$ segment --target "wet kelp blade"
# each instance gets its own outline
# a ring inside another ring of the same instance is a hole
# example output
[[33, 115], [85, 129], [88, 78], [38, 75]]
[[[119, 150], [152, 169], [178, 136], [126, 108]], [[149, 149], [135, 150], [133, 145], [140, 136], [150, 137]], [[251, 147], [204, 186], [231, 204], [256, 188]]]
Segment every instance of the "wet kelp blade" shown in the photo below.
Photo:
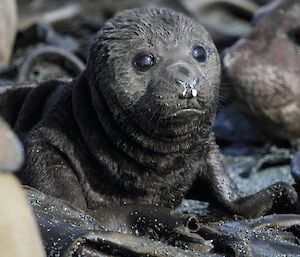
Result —
[[213, 239], [213, 243], [215, 247], [216, 252], [220, 253], [231, 254], [227, 256], [268, 256], [272, 257], [277, 256], [300, 256], [300, 244], [299, 237], [297, 237], [297, 233], [292, 233], [289, 228], [292, 226], [299, 226], [300, 219], [300, 215], [290, 214], [278, 214], [257, 218], [257, 219], [233, 221], [219, 222], [219, 225], [213, 224], [208, 224], [199, 230], [202, 236], [206, 235], [206, 239]]
[[81, 256], [84, 254], [88, 256], [88, 252], [92, 256], [146, 256], [189, 256], [220, 256], [215, 254], [204, 254], [178, 248], [156, 241], [145, 238], [123, 233], [113, 232], [108, 231], [101, 226], [96, 220], [82, 211], [73, 207], [66, 202], [46, 195], [32, 188], [26, 187], [27, 193], [27, 198], [32, 207], [40, 228], [47, 256]]
[[[104, 227], [94, 218], [80, 210], [75, 208], [66, 202], [46, 195], [34, 189], [26, 187], [27, 193], [27, 198], [32, 207], [41, 231], [43, 242], [48, 256], [61, 256], [65, 257], [70, 256], [143, 256], [166, 256], [170, 257], [175, 256], [205, 256], [209, 257], [218, 256], [264, 256], [268, 257], [281, 256], [299, 257], [300, 253], [299, 234], [297, 235], [300, 219], [300, 215], [278, 215], [268, 216], [250, 220], [234, 220], [228, 221], [228, 217], [215, 222], [207, 222], [206, 225], [197, 224], [197, 230], [194, 232], [207, 240], [211, 240], [213, 246], [209, 252], [203, 252], [203, 248], [199, 248], [191, 241], [191, 245], [185, 241], [181, 248], [172, 246], [167, 244], [170, 240], [158, 241], [132, 234], [116, 232], [118, 229], [113, 223], [113, 229], [111, 230], [108, 223]], [[295, 227], [294, 232], [291, 226]], [[109, 211], [105, 214], [109, 216]]]
[[137, 237], [129, 234], [114, 232], [102, 231], [104, 232], [96, 231], [97, 232], [92, 232], [80, 238], [77, 238], [76, 240], [66, 252], [64, 256], [74, 256], [74, 254], [81, 256], [84, 254], [89, 254], [92, 256], [103, 256], [103, 253], [107, 254], [110, 256], [151, 256], [155, 257], [184, 256], [188, 257], [197, 256], [208, 256], [206, 257], [213, 256], [217, 257], [222, 255], [214, 254], [210, 254], [200, 253], [194, 252], [190, 250], [185, 250], [175, 247], [167, 245], [161, 242], [156, 241], [141, 237]]

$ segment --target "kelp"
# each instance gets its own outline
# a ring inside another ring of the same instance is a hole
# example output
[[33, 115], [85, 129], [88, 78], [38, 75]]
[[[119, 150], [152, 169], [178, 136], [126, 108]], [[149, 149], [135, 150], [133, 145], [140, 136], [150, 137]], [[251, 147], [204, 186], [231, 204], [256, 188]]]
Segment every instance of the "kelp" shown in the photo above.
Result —
[[[289, 214], [273, 215], [250, 220], [239, 219], [235, 216], [229, 217], [215, 217], [210, 221], [208, 216], [188, 216], [181, 214], [175, 214], [168, 209], [148, 206], [141, 210], [138, 206], [122, 206], [116, 208], [102, 209], [93, 212], [93, 217], [85, 212], [75, 208], [66, 202], [46, 195], [34, 189], [26, 187], [28, 201], [32, 207], [40, 229], [44, 245], [48, 256], [170, 256], [273, 256], [300, 256], [299, 226], [300, 222], [300, 215]], [[155, 229], [154, 223], [168, 224], [164, 228], [162, 233]], [[191, 224], [182, 221], [192, 220]], [[140, 233], [144, 230], [152, 233]], [[142, 219], [145, 222], [139, 223]], [[121, 213], [123, 207], [125, 211]], [[156, 233], [157, 237], [153, 237]]]

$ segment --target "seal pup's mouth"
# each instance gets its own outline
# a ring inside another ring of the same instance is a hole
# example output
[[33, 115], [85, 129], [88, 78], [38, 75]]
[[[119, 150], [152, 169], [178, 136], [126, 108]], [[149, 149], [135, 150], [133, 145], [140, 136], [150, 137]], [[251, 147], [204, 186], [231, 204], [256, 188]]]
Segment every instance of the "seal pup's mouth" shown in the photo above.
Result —
[[176, 118], [180, 119], [193, 118], [193, 117], [201, 115], [205, 113], [205, 111], [194, 108], [185, 108], [187, 109], [182, 109], [175, 112], [169, 115], [168, 114], [168, 118]]

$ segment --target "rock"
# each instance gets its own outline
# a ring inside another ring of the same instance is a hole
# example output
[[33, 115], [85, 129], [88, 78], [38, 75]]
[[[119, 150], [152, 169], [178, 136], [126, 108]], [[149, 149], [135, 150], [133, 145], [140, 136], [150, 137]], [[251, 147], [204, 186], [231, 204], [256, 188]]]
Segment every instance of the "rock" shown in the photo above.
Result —
[[272, 136], [293, 141], [300, 137], [300, 97], [300, 61], [299, 57], [300, 31], [300, 2], [296, 0], [281, 0], [272, 2], [270, 5], [264, 7], [257, 12], [253, 21], [255, 26], [251, 34], [244, 38], [242, 38], [234, 45], [226, 50], [223, 59], [223, 66], [226, 77], [232, 85], [236, 101], [242, 111], [259, 127], [270, 137]]
[[262, 156], [240, 156], [238, 157], [224, 156], [223, 159], [225, 167], [228, 172], [230, 176], [235, 182], [240, 189], [247, 194], [253, 194], [266, 187], [277, 182], [285, 182], [291, 185], [295, 183], [295, 182], [291, 174], [289, 165], [285, 164], [267, 167], [258, 172], [249, 172], [254, 165], [258, 162], [258, 160]]
[[1, 0], [0, 3], [0, 63], [8, 64], [10, 60], [11, 54], [13, 48], [16, 31], [17, 23], [17, 13], [16, 4], [14, 0]]
[[0, 172], [3, 171], [14, 171], [18, 170], [21, 166], [23, 162], [23, 149], [19, 141], [8, 125], [4, 120], [0, 118]]
[[9, 173], [9, 171], [14, 171], [20, 168], [23, 161], [23, 151], [20, 142], [3, 119], [0, 119], [0, 196], [0, 257], [40, 257], [44, 256], [41, 242], [37, 226], [33, 218], [31, 210], [26, 202], [25, 194], [20, 184], [13, 174]]
[[18, 24], [18, 29], [22, 30], [27, 28], [33, 24], [37, 22], [43, 21], [49, 23], [59, 22], [59, 21], [68, 19], [77, 15], [82, 11], [80, 5], [77, 1], [60, 1], [56, 0], [52, 1], [40, 0], [17, 0], [18, 6], [18, 15], [19, 19]]
[[239, 111], [230, 105], [226, 105], [221, 107], [217, 113], [216, 117], [214, 121], [213, 128], [217, 142], [221, 149], [222, 153], [229, 155], [239, 156], [244, 155], [255, 154], [263, 151], [263, 145], [267, 142], [264, 138], [248, 119], [242, 115]]
[[6, 173], [0, 173], [0, 230], [0, 257], [40, 257], [44, 256], [42, 245], [37, 226], [34, 220], [31, 210], [26, 202], [24, 192], [20, 184], [12, 174]]
[[241, 36], [247, 35], [251, 30], [251, 25], [250, 23], [252, 15], [259, 6], [258, 4], [251, 0], [221, 0], [223, 1], [215, 0], [179, 0], [184, 9], [188, 12], [189, 15], [199, 20], [199, 22], [205, 26], [212, 36], [217, 46], [229, 43], [234, 41]]

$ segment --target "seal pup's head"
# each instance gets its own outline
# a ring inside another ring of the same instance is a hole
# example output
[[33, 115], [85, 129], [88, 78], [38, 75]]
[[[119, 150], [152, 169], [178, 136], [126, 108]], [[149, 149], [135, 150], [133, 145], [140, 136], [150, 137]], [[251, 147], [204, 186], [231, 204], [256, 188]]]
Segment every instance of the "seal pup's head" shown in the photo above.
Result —
[[[212, 40], [205, 29], [200, 25], [184, 15], [168, 9], [154, 8], [147, 9], [135, 9], [122, 12], [106, 22], [92, 46], [87, 68], [94, 105], [98, 104], [100, 96], [104, 100], [115, 121], [119, 123], [122, 128], [129, 131], [128, 127], [133, 124], [146, 134], [161, 139], [166, 139], [189, 136], [193, 133], [198, 133], [200, 129], [199, 122], [205, 122], [210, 125], [217, 99], [220, 70], [218, 53]], [[206, 124], [201, 124], [202, 128]]]

